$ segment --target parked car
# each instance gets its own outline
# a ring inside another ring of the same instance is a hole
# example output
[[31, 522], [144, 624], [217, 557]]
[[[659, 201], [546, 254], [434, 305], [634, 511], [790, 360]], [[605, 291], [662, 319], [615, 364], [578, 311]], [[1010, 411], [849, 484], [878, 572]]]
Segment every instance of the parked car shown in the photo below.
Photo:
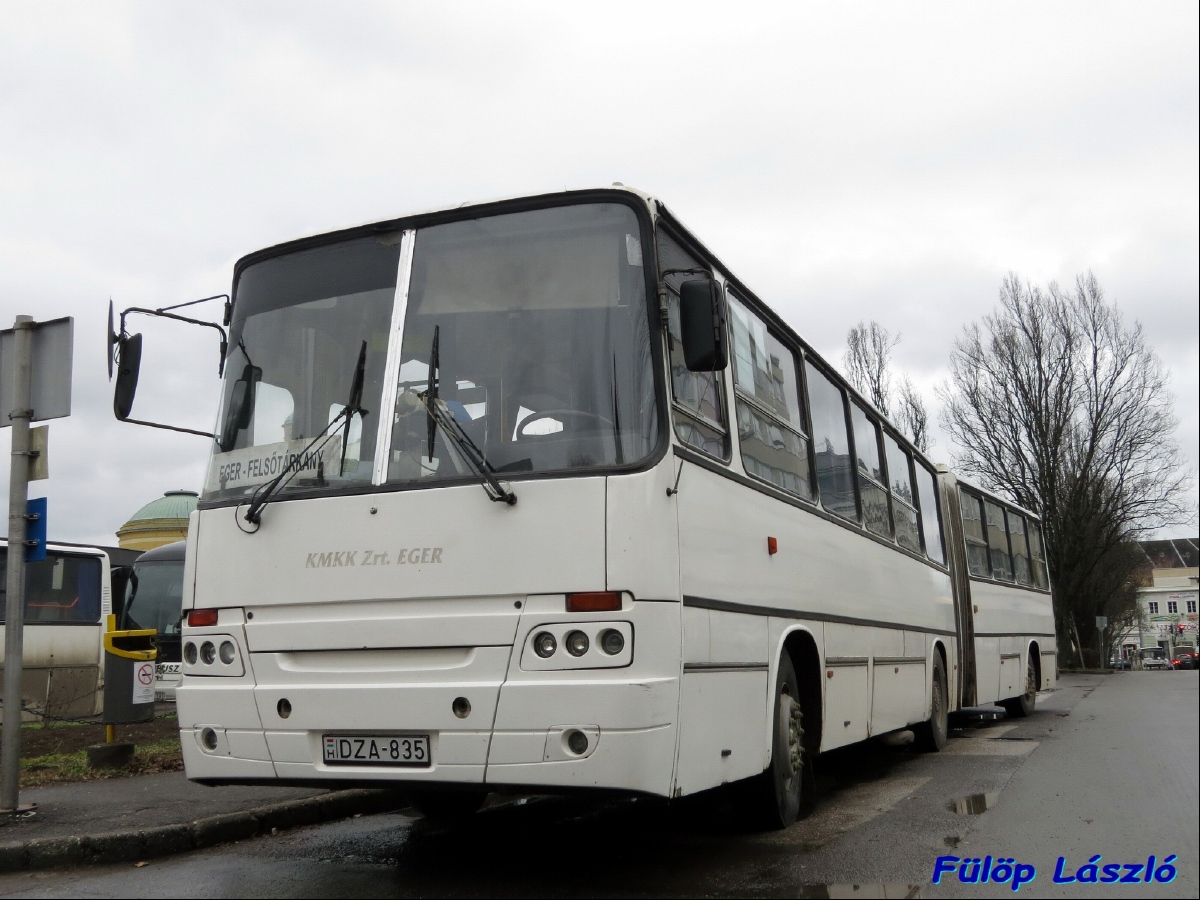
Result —
[[1113, 656], [1110, 660], [1109, 667], [1118, 670], [1129, 670], [1131, 667], [1131, 661], [1130, 657], [1118, 654]]
[[1172, 668], [1177, 670], [1197, 668], [1197, 651], [1195, 646], [1184, 645], [1176, 646], [1174, 656], [1171, 662]]
[[1140, 649], [1140, 656], [1142, 668], [1146, 670], [1171, 670], [1171, 664], [1167, 657], [1165, 649], [1158, 647]]

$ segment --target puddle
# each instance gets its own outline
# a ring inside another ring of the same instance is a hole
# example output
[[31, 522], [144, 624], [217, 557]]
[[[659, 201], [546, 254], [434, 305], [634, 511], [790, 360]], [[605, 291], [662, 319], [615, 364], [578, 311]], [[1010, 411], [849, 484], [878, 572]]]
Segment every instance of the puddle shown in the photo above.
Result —
[[979, 815], [986, 811], [997, 803], [1000, 791], [980, 793], [965, 796], [952, 801], [947, 805], [951, 811], [961, 814]]
[[885, 900], [901, 900], [901, 898], [921, 898], [921, 885], [898, 884], [816, 884], [799, 886], [794, 897], [816, 900], [840, 900], [840, 898], [885, 898]]

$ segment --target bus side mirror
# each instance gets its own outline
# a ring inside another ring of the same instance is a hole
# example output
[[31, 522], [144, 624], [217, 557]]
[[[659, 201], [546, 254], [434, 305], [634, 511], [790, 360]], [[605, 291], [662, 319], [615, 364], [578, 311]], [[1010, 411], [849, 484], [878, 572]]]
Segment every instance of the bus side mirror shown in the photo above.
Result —
[[700, 372], [711, 372], [725, 369], [728, 358], [727, 347], [726, 306], [722, 289], [713, 278], [683, 282], [680, 288], [680, 316], [682, 347], [686, 366], [689, 371]]
[[112, 612], [116, 617], [118, 631], [123, 629], [127, 606], [132, 597], [129, 589], [131, 582], [134, 586], [134, 593], [136, 593], [136, 576], [131, 566], [113, 567], [110, 572], [110, 582], [112, 602]]
[[221, 433], [220, 446], [223, 453], [232, 450], [236, 442], [238, 432], [248, 427], [252, 421], [257, 383], [261, 380], [262, 370], [258, 366], [246, 365], [239, 379], [233, 385], [226, 419]]
[[140, 366], [142, 346], [142, 335], [139, 333], [131, 335], [122, 335], [117, 341], [118, 363], [114, 397], [114, 412], [117, 420], [127, 420], [131, 412], [137, 388]]

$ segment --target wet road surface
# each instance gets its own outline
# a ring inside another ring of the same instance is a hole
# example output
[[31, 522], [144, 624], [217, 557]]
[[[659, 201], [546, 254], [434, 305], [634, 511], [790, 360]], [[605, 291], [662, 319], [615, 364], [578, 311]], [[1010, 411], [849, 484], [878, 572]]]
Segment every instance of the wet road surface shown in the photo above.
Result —
[[817, 796], [810, 816], [783, 832], [755, 833], [740, 829], [730, 798], [720, 793], [673, 803], [599, 797], [500, 798], [465, 826], [450, 828], [421, 819], [415, 811], [354, 819], [147, 863], [0, 876], [0, 896], [377, 897], [440, 896], [936, 896], [1013, 895], [1006, 885], [964, 885], [951, 878], [934, 887], [929, 880], [938, 855], [979, 856], [1005, 853], [1036, 865], [1039, 877], [1020, 891], [1020, 896], [1093, 895], [1106, 886], [1050, 884], [1056, 857], [1066, 853], [1077, 867], [1095, 852], [1124, 863], [1124, 856], [1179, 853], [1177, 881], [1138, 890], [1146, 896], [1197, 896], [1196, 743], [1200, 677], [1189, 672], [1064, 677], [1059, 690], [1039, 695], [1037, 712], [1027, 720], [1007, 721], [1001, 711], [965, 720], [942, 754], [919, 754], [895, 737], [821, 756], [816, 765]]

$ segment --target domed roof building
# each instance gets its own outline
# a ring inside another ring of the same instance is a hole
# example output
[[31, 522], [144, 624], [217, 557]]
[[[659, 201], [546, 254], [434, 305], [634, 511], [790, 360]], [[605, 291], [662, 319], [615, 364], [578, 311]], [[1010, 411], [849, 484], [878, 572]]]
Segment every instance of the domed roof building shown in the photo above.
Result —
[[195, 491], [175, 490], [166, 492], [164, 496], [151, 501], [136, 512], [117, 532], [118, 544], [123, 548], [144, 551], [187, 538], [189, 514], [197, 508], [198, 495]]

